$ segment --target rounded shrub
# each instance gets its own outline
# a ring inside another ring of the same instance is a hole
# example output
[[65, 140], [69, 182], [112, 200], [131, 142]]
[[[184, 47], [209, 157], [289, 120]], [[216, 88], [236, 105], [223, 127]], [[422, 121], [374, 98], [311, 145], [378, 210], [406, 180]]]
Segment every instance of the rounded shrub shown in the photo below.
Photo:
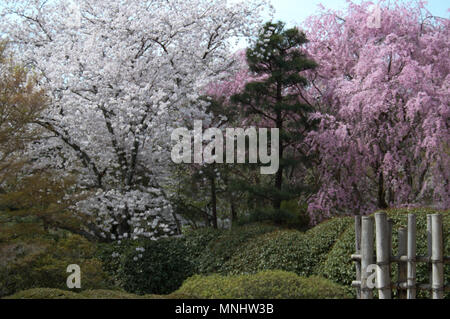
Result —
[[204, 299], [340, 299], [349, 298], [349, 296], [342, 287], [325, 279], [318, 277], [303, 278], [291, 272], [279, 271], [265, 271], [255, 274], [224, 276], [217, 275], [203, 276], [197, 275], [192, 277], [185, 281], [177, 293], [192, 295]]
[[241, 247], [235, 251], [231, 258], [222, 266], [224, 273], [231, 274], [253, 274], [263, 270], [281, 270], [290, 271], [300, 275], [306, 275], [302, 263], [302, 257], [307, 254], [307, 240], [303, 233], [293, 230], [276, 230], [276, 231], [262, 235], [246, 243]]
[[224, 270], [229, 274], [255, 273], [262, 270], [281, 270], [290, 271], [302, 276], [311, 276], [317, 272], [317, 266], [323, 262], [337, 239], [341, 234], [352, 222], [352, 218], [336, 218], [325, 222], [304, 233], [292, 230], [279, 230], [259, 236], [253, 240], [248, 242], [234, 253], [230, 260], [223, 265]]
[[[345, 286], [347, 290], [355, 296], [355, 289], [351, 289], [351, 283], [355, 278], [355, 263], [351, 261], [350, 257], [355, 251], [355, 239], [354, 226], [350, 225], [333, 247], [325, 260], [319, 268], [318, 274], [335, 282]], [[393, 222], [393, 252], [396, 256], [398, 249], [398, 228], [407, 228], [407, 217], [408, 213], [414, 213], [417, 217], [417, 255], [426, 255], [427, 251], [427, 240], [426, 229], [427, 227], [426, 214], [442, 213], [443, 217], [444, 231], [444, 256], [450, 256], [450, 211], [437, 211], [421, 208], [423, 209], [394, 209], [386, 211]], [[427, 266], [423, 263], [417, 263], [417, 275], [418, 283], [427, 283], [429, 279]], [[445, 265], [444, 273], [446, 282], [450, 282], [450, 265]], [[392, 278], [396, 282], [397, 271], [397, 267], [394, 262], [392, 269]], [[429, 293], [425, 292], [419, 292], [418, 297], [428, 297]], [[447, 298], [450, 297], [447, 293]]]
[[325, 221], [322, 223], [309, 230], [305, 234], [307, 240], [308, 252], [304, 259], [306, 263], [306, 269], [312, 274], [317, 274], [319, 265], [326, 259], [328, 254], [340, 237], [350, 225], [353, 225], [354, 219], [350, 217], [343, 217], [341, 218], [336, 218]]
[[167, 238], [155, 241], [151, 240], [139, 241], [135, 244], [129, 246], [120, 258], [120, 265], [118, 271], [118, 278], [120, 282], [120, 286], [129, 292], [140, 294], [168, 294], [174, 291], [180, 287], [183, 281], [194, 273], [194, 266], [191, 260], [187, 249], [185, 240], [182, 238]]

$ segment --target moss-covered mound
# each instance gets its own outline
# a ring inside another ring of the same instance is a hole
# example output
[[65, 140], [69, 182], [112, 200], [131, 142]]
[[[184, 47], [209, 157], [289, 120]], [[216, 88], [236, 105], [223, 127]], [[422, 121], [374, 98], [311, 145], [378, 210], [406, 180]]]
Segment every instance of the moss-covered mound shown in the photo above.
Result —
[[5, 297], [2, 299], [193, 299], [192, 296], [185, 295], [178, 293], [167, 295], [145, 295], [143, 296], [132, 294], [126, 292], [114, 290], [87, 290], [79, 293], [53, 288], [35, 288], [33, 289], [25, 290], [17, 293], [11, 296]]

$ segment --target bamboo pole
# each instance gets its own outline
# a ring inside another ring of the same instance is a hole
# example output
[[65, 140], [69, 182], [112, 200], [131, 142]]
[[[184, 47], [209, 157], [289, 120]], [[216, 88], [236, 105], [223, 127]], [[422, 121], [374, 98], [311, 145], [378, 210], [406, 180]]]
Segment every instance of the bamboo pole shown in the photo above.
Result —
[[[427, 263], [428, 272], [429, 278], [429, 282], [431, 288], [432, 282], [432, 265], [431, 261], [432, 249], [432, 231], [431, 214], [427, 214], [427, 256], [429, 259]], [[431, 297], [432, 293], [430, 290], [430, 295]]]
[[[389, 259], [388, 266], [389, 278], [392, 278], [392, 267], [393, 247], [392, 241], [393, 235], [393, 220], [390, 218], [387, 219], [388, 227], [388, 242], [389, 246], [388, 249]], [[393, 292], [391, 287], [391, 297]]]
[[[355, 247], [356, 253], [357, 255], [361, 254], [361, 216], [355, 216]], [[357, 260], [359, 261], [356, 261], [356, 279], [357, 281], [361, 281], [361, 260]], [[356, 288], [357, 299], [361, 299], [361, 291], [360, 286]]]
[[408, 229], [407, 240], [407, 256], [408, 260], [407, 265], [407, 299], [416, 299], [416, 216], [413, 214], [408, 214], [408, 226], [407, 231]]
[[389, 271], [390, 255], [389, 249], [390, 245], [388, 241], [389, 237], [389, 232], [388, 234], [389, 227], [387, 219], [387, 214], [383, 212], [375, 214], [376, 234], [376, 258], [378, 267], [377, 268], [377, 285], [379, 295], [379, 299], [391, 299], [391, 284]]
[[367, 267], [374, 263], [373, 249], [374, 251], [374, 221], [372, 217], [364, 216], [362, 218], [361, 229], [361, 299], [373, 299], [373, 293], [371, 289], [367, 287], [367, 276], [368, 278]]
[[443, 261], [443, 232], [442, 215], [438, 214], [433, 214], [431, 218], [432, 232], [432, 256], [431, 260], [432, 264], [432, 299], [442, 299], [444, 292], [444, 284]]
[[[407, 253], [407, 233], [405, 228], [400, 228], [398, 232], [398, 257], [405, 256]], [[406, 282], [407, 278], [407, 266], [405, 262], [399, 261], [398, 264], [398, 284], [405, 282]], [[398, 290], [398, 295], [400, 299], [406, 299], [407, 296], [406, 291], [402, 290]]]

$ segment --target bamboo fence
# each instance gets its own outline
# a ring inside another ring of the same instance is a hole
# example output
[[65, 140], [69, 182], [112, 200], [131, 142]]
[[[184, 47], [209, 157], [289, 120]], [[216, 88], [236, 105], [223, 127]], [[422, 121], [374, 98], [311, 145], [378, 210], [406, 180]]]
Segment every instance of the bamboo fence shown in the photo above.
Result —
[[[427, 215], [427, 256], [416, 256], [416, 217], [413, 213], [408, 215], [407, 228], [400, 228], [398, 232], [398, 253], [395, 257], [392, 252], [392, 222], [385, 213], [381, 212], [371, 216], [355, 216], [355, 243], [356, 253], [351, 256], [352, 260], [356, 262], [356, 280], [351, 283], [356, 290], [358, 299], [373, 299], [373, 290], [377, 288], [379, 299], [391, 299], [395, 289], [399, 299], [415, 299], [417, 290], [423, 290], [430, 291], [432, 299], [443, 299], [445, 291], [450, 291], [450, 285], [445, 285], [444, 278], [444, 264], [450, 264], [450, 257], [444, 257], [443, 220], [440, 214]], [[429, 282], [425, 284], [418, 284], [416, 277], [416, 263], [428, 263]], [[367, 270], [370, 265], [376, 265], [376, 283], [373, 288], [369, 281], [371, 274]], [[398, 273], [396, 282], [392, 277], [392, 264], [397, 264]]]

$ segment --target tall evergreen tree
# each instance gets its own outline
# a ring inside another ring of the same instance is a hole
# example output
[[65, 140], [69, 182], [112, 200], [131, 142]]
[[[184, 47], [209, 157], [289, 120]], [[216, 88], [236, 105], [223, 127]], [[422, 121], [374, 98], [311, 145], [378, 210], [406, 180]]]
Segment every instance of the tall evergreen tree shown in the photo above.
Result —
[[310, 160], [302, 148], [302, 143], [308, 132], [314, 129], [315, 122], [309, 120], [309, 114], [314, 110], [312, 106], [302, 99], [299, 93], [307, 87], [308, 83], [301, 73], [316, 68], [316, 63], [307, 57], [302, 48], [308, 41], [304, 33], [295, 28], [286, 29], [283, 22], [274, 23], [268, 22], [264, 26], [254, 44], [247, 50], [246, 54], [249, 70], [256, 80], [249, 82], [242, 93], [233, 96], [232, 101], [242, 107], [247, 116], [255, 116], [261, 125], [279, 128], [280, 136], [279, 152], [280, 166], [271, 186], [262, 188], [249, 186], [249, 190], [257, 196], [271, 199], [274, 210], [280, 210], [282, 201], [297, 198], [302, 191], [303, 185], [293, 183], [291, 178], [286, 182], [286, 175], [291, 176], [294, 169], [300, 164], [305, 164]]

